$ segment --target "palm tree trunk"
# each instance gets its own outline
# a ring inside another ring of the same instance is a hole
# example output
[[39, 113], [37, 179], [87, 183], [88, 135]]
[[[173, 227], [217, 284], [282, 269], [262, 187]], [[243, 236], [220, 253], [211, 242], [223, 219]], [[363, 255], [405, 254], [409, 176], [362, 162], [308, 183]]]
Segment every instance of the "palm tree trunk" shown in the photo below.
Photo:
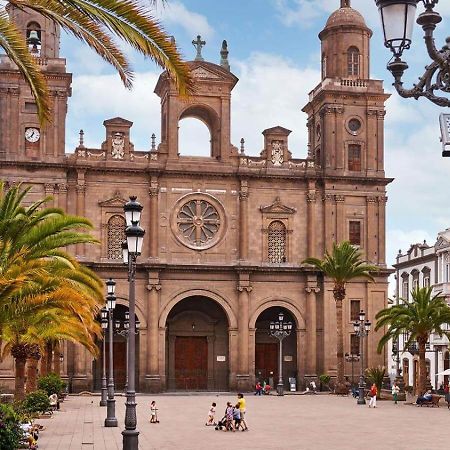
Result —
[[16, 358], [15, 361], [15, 400], [23, 400], [25, 396], [25, 368], [26, 358]]
[[52, 372], [53, 356], [53, 346], [52, 342], [47, 342], [46, 346], [47, 360], [47, 369], [46, 367], [47, 373], [51, 373]]
[[40, 371], [40, 375], [43, 376], [47, 375], [47, 353], [45, 349], [41, 358]]
[[344, 369], [344, 353], [343, 330], [343, 307], [341, 299], [336, 299], [336, 315], [337, 337], [336, 346], [337, 344], [337, 380], [336, 393], [343, 393], [347, 391], [345, 384]]
[[27, 373], [26, 392], [27, 394], [36, 391], [37, 387], [37, 370], [39, 359], [32, 357], [31, 357], [27, 359]]
[[55, 343], [54, 350], [54, 358], [53, 365], [54, 363], [54, 368], [53, 372], [59, 375], [61, 374], [61, 370], [60, 353], [60, 345], [58, 341]]
[[426, 343], [427, 339], [423, 340], [424, 339], [418, 339], [419, 355], [419, 376], [418, 385], [419, 395], [423, 395], [426, 391], [426, 374], [427, 376], [426, 367], [426, 360], [425, 356], [426, 350]]

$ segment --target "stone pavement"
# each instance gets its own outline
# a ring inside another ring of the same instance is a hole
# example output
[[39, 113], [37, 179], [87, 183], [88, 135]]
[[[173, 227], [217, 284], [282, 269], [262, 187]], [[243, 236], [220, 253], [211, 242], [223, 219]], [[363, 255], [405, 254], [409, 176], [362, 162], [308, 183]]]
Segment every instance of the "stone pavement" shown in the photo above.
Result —
[[[353, 449], [376, 450], [392, 447], [398, 450], [434, 450], [448, 448], [448, 431], [450, 413], [444, 402], [440, 408], [418, 407], [379, 400], [377, 409], [370, 409], [366, 406], [357, 406], [355, 399], [328, 395], [275, 397], [275, 395], [258, 397], [246, 395], [249, 432], [220, 432], [204, 425], [208, 409], [214, 400], [217, 404], [218, 417], [224, 409], [227, 400], [236, 401], [236, 394], [223, 394], [217, 396], [213, 395], [161, 395], [137, 397], [138, 428], [140, 432], [139, 448], [143, 450], [212, 450], [217, 449], [312, 450], [348, 450]], [[39, 440], [39, 450], [121, 450], [125, 397], [117, 397], [116, 410], [119, 428], [104, 428], [103, 423], [107, 408], [98, 407], [99, 397], [71, 397], [61, 405], [61, 411], [55, 413], [51, 419], [43, 419], [39, 422], [46, 426]], [[159, 424], [149, 424], [149, 405], [152, 398], [157, 402]]]

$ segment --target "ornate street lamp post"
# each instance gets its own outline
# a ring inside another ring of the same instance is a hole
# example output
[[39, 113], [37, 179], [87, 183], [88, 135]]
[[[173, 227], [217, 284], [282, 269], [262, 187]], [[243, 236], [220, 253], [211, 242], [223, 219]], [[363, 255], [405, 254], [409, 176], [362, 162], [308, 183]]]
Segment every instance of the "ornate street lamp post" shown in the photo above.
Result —
[[[129, 295], [129, 328], [134, 331], [136, 327], [135, 320], [135, 286], [136, 264], [137, 258], [141, 253], [145, 231], [139, 226], [141, 214], [143, 207], [136, 200], [136, 196], [131, 196], [129, 201], [124, 205], [124, 209], [127, 227], [125, 232], [126, 236], [126, 245], [122, 245], [124, 263], [128, 265]], [[126, 395], [125, 428], [122, 432], [123, 438], [123, 450], [138, 450], [138, 439], [139, 433], [136, 429], [137, 424], [135, 394], [135, 333], [129, 333], [128, 340], [128, 349], [127, 353], [128, 359], [127, 369], [128, 383]]]
[[[393, 55], [393, 60], [387, 64], [387, 68], [392, 74], [394, 78], [393, 84], [400, 96], [407, 98], [416, 98], [423, 97], [440, 106], [450, 106], [450, 99], [435, 94], [437, 90], [448, 94], [450, 90], [450, 38], [446, 38], [446, 44], [439, 51], [435, 45], [434, 34], [437, 24], [443, 20], [440, 14], [434, 10], [439, 0], [375, 0], [380, 13], [384, 36], [385, 46], [390, 49]], [[416, 22], [423, 28], [425, 42], [428, 54], [432, 61], [425, 69], [424, 74], [419, 78], [419, 82], [409, 89], [404, 88], [402, 78], [404, 73], [408, 68], [408, 64], [401, 59], [404, 51], [410, 48], [417, 6], [421, 1], [426, 9], [418, 17]]]
[[101, 395], [100, 406], [107, 406], [107, 389], [106, 366], [106, 330], [108, 327], [108, 311], [105, 306], [101, 311], [101, 325], [103, 332], [103, 341], [102, 370], [101, 391]]
[[105, 427], [118, 427], [118, 422], [115, 416], [114, 382], [113, 365], [113, 312], [115, 308], [116, 299], [115, 294], [115, 281], [111, 278], [106, 282], [107, 288], [107, 301], [108, 317], [109, 339], [109, 372], [108, 387], [107, 410], [107, 416], [105, 420]]
[[284, 386], [282, 374], [283, 359], [282, 346], [282, 342], [285, 338], [291, 334], [292, 328], [292, 322], [288, 321], [284, 321], [284, 313], [280, 312], [278, 316], [278, 321], [270, 321], [270, 335], [278, 339], [279, 341], [279, 378], [277, 386], [277, 394], [280, 396], [284, 395]]
[[351, 384], [353, 388], [354, 385], [354, 363], [359, 361], [360, 359], [360, 355], [358, 354], [352, 354], [346, 353], [345, 356], [345, 358], [347, 362], [351, 362], [351, 373], [352, 373], [351, 377], [352, 381]]
[[[126, 367], [128, 367], [128, 344], [129, 334], [132, 332], [129, 326], [129, 311], [125, 311], [125, 319], [122, 323], [119, 319], [115, 321], [115, 330], [116, 334], [120, 335], [126, 339]], [[135, 322], [135, 327], [134, 334], [139, 334], [140, 323], [137, 318]], [[128, 386], [128, 371], [126, 371], [125, 393], [127, 392]]]
[[365, 320], [365, 313], [362, 309], [359, 314], [359, 320], [354, 322], [354, 331], [356, 335], [360, 338], [360, 352], [361, 366], [359, 386], [359, 397], [356, 404], [362, 405], [366, 404], [364, 392], [365, 387], [364, 368], [364, 338], [367, 337], [370, 331], [371, 324], [369, 320]]

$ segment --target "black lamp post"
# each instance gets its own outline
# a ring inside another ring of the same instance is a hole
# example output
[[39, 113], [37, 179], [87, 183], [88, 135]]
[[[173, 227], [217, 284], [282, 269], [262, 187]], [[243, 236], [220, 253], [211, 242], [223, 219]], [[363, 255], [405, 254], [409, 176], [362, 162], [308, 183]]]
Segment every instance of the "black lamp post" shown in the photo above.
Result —
[[351, 381], [352, 388], [354, 385], [354, 363], [359, 361], [360, 359], [360, 355], [358, 354], [352, 354], [346, 353], [345, 356], [346, 361], [351, 363], [351, 376], [352, 382]]
[[292, 328], [292, 322], [288, 321], [284, 321], [284, 313], [280, 312], [278, 316], [278, 321], [270, 321], [270, 335], [278, 339], [279, 341], [279, 378], [277, 386], [277, 394], [280, 396], [284, 395], [284, 387], [282, 373], [283, 362], [282, 351], [282, 342], [285, 338], [291, 334]]
[[354, 331], [356, 335], [360, 338], [360, 352], [361, 366], [359, 386], [359, 397], [356, 404], [362, 405], [366, 404], [364, 392], [365, 387], [364, 368], [364, 338], [367, 337], [370, 331], [371, 325], [370, 321], [365, 320], [365, 313], [362, 309], [359, 314], [359, 320], [354, 322]]
[[[129, 311], [125, 311], [125, 319], [123, 322], [119, 320], [115, 320], [115, 330], [116, 334], [120, 335], [126, 339], [126, 367], [128, 367], [128, 355], [129, 335], [131, 332], [129, 325]], [[140, 326], [140, 322], [136, 317], [134, 334], [138, 335]], [[128, 386], [128, 371], [126, 371], [125, 393], [127, 392]]]
[[[136, 264], [137, 258], [141, 253], [145, 231], [139, 226], [141, 214], [143, 207], [136, 200], [136, 196], [131, 196], [129, 201], [124, 205], [124, 209], [127, 227], [125, 231], [126, 237], [126, 245], [122, 245], [124, 263], [128, 265], [129, 293], [129, 328], [134, 331], [136, 327], [135, 318], [135, 286]], [[126, 395], [125, 428], [122, 432], [123, 438], [123, 450], [138, 450], [138, 439], [139, 433], [136, 429], [137, 424], [135, 394], [135, 333], [129, 333], [128, 340], [128, 360], [127, 369], [128, 383]]]
[[113, 365], [113, 311], [114, 311], [116, 302], [115, 289], [116, 282], [111, 278], [106, 282], [107, 290], [108, 328], [109, 328], [109, 372], [108, 387], [107, 410], [107, 416], [105, 420], [105, 427], [118, 427], [118, 422], [115, 416], [114, 382]]
[[101, 325], [103, 332], [103, 343], [102, 368], [101, 391], [101, 395], [100, 406], [107, 406], [107, 389], [106, 366], [106, 330], [108, 327], [108, 310], [105, 306], [101, 311]]
[[[437, 90], [448, 94], [450, 90], [450, 38], [446, 38], [446, 43], [439, 51], [435, 45], [434, 34], [437, 24], [443, 20], [440, 14], [434, 10], [439, 0], [375, 0], [380, 13], [384, 36], [385, 46], [390, 49], [393, 55], [393, 60], [386, 66], [395, 79], [393, 84], [400, 96], [407, 98], [415, 98], [424, 97], [440, 106], [450, 106], [450, 99], [435, 94]], [[426, 68], [424, 73], [419, 79], [418, 83], [409, 89], [404, 89], [402, 78], [404, 73], [408, 68], [408, 64], [401, 59], [404, 51], [410, 48], [417, 6], [421, 1], [426, 9], [418, 17], [416, 22], [423, 28], [425, 42], [428, 54], [432, 61]]]

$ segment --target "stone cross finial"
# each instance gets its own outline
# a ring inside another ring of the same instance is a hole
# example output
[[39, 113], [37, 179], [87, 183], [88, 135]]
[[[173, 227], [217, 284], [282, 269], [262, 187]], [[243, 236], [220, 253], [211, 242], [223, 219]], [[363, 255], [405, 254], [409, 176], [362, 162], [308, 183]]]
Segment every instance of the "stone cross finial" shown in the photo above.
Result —
[[83, 129], [80, 129], [79, 134], [79, 147], [84, 147], [84, 133]]
[[202, 56], [202, 47], [206, 45], [206, 42], [203, 40], [201, 40], [201, 36], [199, 35], [197, 35], [197, 39], [192, 41], [193, 46], [196, 48], [197, 53], [195, 59], [195, 61], [204, 61], [204, 59]]
[[151, 136], [151, 149], [154, 150], [156, 149], [156, 136], [154, 132]]
[[349, 0], [341, 0], [341, 8], [347, 7], [351, 7], [351, 1]]
[[230, 67], [228, 59], [228, 55], [229, 53], [226, 40], [223, 40], [222, 45], [222, 47], [220, 53], [221, 56], [220, 65], [226, 69], [226, 70], [230, 71]]

